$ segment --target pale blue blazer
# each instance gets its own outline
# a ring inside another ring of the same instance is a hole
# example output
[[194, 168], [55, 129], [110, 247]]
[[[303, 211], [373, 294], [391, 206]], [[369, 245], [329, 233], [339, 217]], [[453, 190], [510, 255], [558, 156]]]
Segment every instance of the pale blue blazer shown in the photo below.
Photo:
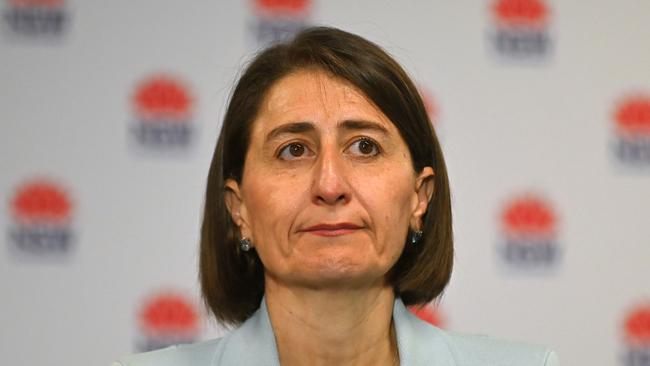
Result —
[[[421, 320], [408, 311], [401, 300], [397, 299], [394, 304], [393, 315], [401, 366], [559, 366], [555, 352], [536, 346], [498, 340], [485, 336], [469, 336], [441, 330]], [[271, 366], [280, 366], [273, 332], [264, 299], [259, 309], [240, 327], [222, 338], [186, 345], [180, 345], [150, 352], [133, 355], [112, 364], [111, 366]]]

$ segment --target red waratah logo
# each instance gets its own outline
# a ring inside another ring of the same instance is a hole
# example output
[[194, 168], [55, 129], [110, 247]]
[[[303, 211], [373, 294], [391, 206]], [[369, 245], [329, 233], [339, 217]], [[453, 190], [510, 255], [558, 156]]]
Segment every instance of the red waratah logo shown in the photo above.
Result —
[[524, 194], [513, 199], [506, 204], [500, 215], [501, 233], [502, 242], [499, 249], [505, 262], [518, 267], [531, 268], [542, 268], [552, 266], [557, 260], [558, 255], [557, 240], [557, 215], [548, 201], [535, 194]]
[[148, 121], [158, 122], [168, 120], [179, 122], [185, 121], [190, 115], [191, 99], [187, 92], [186, 88], [178, 81], [167, 76], [156, 76], [147, 80], [138, 86], [137, 91], [134, 97], [134, 106], [136, 113], [144, 119]]
[[133, 133], [137, 140], [142, 146], [150, 148], [180, 148], [189, 146], [192, 133], [192, 115], [193, 99], [184, 83], [177, 79], [167, 75], [156, 75], [145, 80], [138, 85], [132, 99], [132, 103], [136, 121], [133, 127]]
[[538, 59], [548, 54], [550, 47], [550, 39], [547, 28], [550, 22], [550, 9], [543, 0], [498, 0], [493, 2], [490, 8], [495, 25], [490, 37], [496, 52], [502, 56], [515, 59]]
[[253, 9], [256, 16], [250, 25], [251, 32], [258, 45], [265, 46], [290, 38], [295, 34], [309, 25], [308, 19], [311, 12], [312, 4], [312, 0], [253, 0]]
[[70, 220], [71, 212], [71, 203], [67, 193], [57, 184], [44, 180], [36, 180], [20, 186], [11, 204], [13, 217], [18, 222], [29, 224], [61, 224], [66, 223]]
[[650, 96], [638, 95], [629, 98], [619, 105], [615, 114], [615, 120], [618, 132], [622, 134], [635, 134], [650, 135]]
[[267, 13], [276, 15], [297, 16], [303, 16], [309, 12], [311, 4], [310, 0], [255, 0], [254, 5], [256, 9], [260, 14]]
[[423, 306], [409, 306], [408, 309], [415, 315], [422, 320], [437, 327], [441, 328], [445, 328], [445, 322], [442, 317], [438, 306], [431, 303]]
[[418, 90], [423, 101], [426, 111], [431, 123], [435, 125], [438, 121], [438, 108], [434, 101], [433, 97], [427, 88], [420, 86]]
[[10, 231], [10, 236], [17, 250], [21, 252], [36, 255], [64, 254], [69, 252], [71, 244], [71, 229], [72, 203], [68, 193], [62, 186], [50, 180], [41, 178], [32, 180], [24, 183], [19, 186], [10, 204], [10, 209], [14, 223]]
[[532, 195], [517, 198], [510, 202], [502, 213], [501, 220], [506, 235], [518, 237], [538, 237], [542, 238], [555, 236], [555, 215], [548, 203], [538, 197]]
[[139, 324], [144, 341], [139, 342], [138, 351], [147, 351], [161, 348], [176, 344], [194, 342], [197, 338], [200, 328], [200, 316], [194, 304], [186, 297], [174, 291], [164, 291], [148, 298], [144, 302], [138, 316]]
[[626, 339], [627, 343], [634, 346], [641, 346], [650, 347], [650, 303], [638, 307], [628, 314], [625, 320], [624, 327]]
[[52, 37], [60, 36], [64, 33], [69, 17], [63, 0], [9, 0], [3, 18], [7, 22], [8, 28], [14, 35], [29, 37]]
[[492, 12], [497, 21], [503, 25], [519, 27], [541, 27], [545, 26], [548, 19], [549, 9], [541, 0], [500, 0], [492, 5]]
[[625, 366], [650, 366], [650, 302], [638, 306], [628, 313], [624, 320], [623, 330], [627, 347], [627, 351], [624, 355]]
[[621, 101], [616, 107], [613, 118], [615, 134], [614, 139], [614, 151], [616, 156], [621, 163], [637, 166], [650, 167], [650, 94], [644, 94], [641, 93], [629, 96]]

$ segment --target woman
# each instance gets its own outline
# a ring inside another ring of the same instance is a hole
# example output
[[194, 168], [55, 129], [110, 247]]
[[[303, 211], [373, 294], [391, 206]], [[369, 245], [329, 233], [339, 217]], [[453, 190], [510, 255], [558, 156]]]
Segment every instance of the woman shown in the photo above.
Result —
[[205, 303], [221, 323], [240, 327], [221, 339], [164, 349], [130, 357], [116, 365], [130, 366], [159, 365], [490, 365], [557, 365], [554, 353], [541, 348], [448, 333], [418, 320], [404, 306], [429, 303], [441, 293], [450, 278], [453, 253], [449, 188], [443, 155], [419, 94], [402, 68], [378, 46], [356, 35], [330, 28], [311, 28], [300, 33], [289, 43], [273, 46], [257, 56], [242, 75], [231, 97], [209, 173], [201, 241], [200, 276]]

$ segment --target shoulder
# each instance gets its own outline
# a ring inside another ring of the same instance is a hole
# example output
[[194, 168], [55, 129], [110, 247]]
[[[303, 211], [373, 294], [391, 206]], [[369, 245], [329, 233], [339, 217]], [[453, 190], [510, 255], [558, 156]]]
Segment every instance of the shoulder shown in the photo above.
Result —
[[219, 365], [256, 366], [261, 364], [279, 366], [276, 351], [274, 337], [264, 304], [256, 312], [238, 328], [233, 330], [221, 338], [190, 344], [178, 345], [150, 352], [138, 354], [124, 358], [110, 366], [204, 366]]
[[557, 356], [554, 352], [544, 347], [518, 342], [502, 340], [487, 336], [481, 335], [470, 335], [451, 332], [446, 331], [444, 337], [458, 366], [483, 365], [514, 366], [558, 366], [559, 364]]
[[559, 366], [558, 360], [555, 352], [543, 347], [517, 342], [507, 341], [481, 335], [470, 335], [453, 332], [441, 329], [421, 320], [407, 310], [400, 301], [396, 301], [394, 312], [395, 327], [397, 331], [398, 345], [401, 359], [405, 365], [428, 365], [432, 364], [448, 366]]
[[215, 354], [215, 350], [223, 338], [219, 338], [202, 342], [187, 344], [176, 345], [153, 351], [128, 356], [111, 364], [111, 366], [182, 366], [205, 365], [210, 365]]

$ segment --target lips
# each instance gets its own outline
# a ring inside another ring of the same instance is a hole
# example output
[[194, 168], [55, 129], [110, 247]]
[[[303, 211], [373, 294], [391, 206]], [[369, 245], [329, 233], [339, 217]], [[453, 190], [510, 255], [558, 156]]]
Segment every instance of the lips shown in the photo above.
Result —
[[349, 234], [361, 229], [363, 228], [358, 225], [351, 223], [344, 222], [344, 223], [323, 224], [319, 224], [311, 226], [299, 231], [316, 235], [329, 237], [333, 236], [337, 236]]

